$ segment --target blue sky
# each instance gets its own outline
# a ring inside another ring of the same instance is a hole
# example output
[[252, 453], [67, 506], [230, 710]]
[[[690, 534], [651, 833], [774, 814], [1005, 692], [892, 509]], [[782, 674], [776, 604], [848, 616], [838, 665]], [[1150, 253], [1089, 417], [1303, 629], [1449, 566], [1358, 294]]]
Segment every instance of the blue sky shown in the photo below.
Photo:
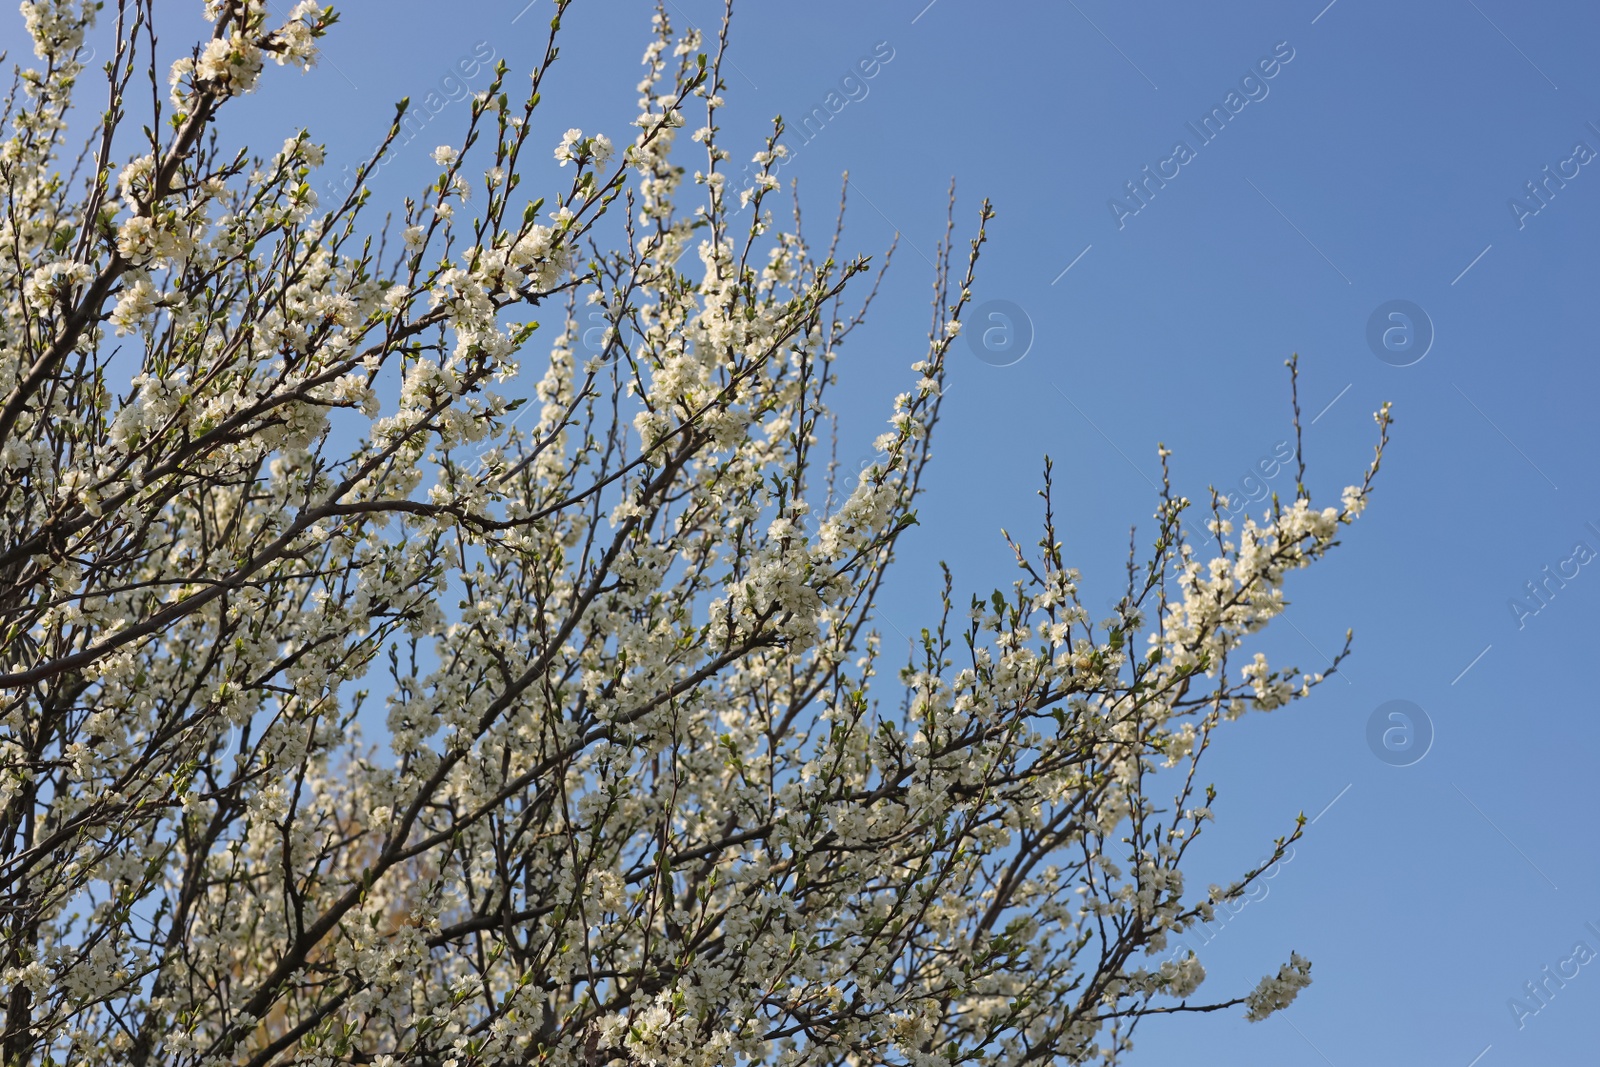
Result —
[[[1592, 53], [1600, 12], [1584, 6], [1479, 0], [1190, 4], [817, 1], [803, 5], [745, 4], [735, 15], [724, 142], [752, 151], [774, 113], [797, 118], [837, 90], [846, 101], [788, 166], [819, 229], [850, 170], [849, 251], [879, 252], [899, 231], [902, 243], [874, 319], [841, 362], [842, 457], [865, 452], [921, 350], [930, 268], [952, 176], [967, 230], [985, 195], [998, 209], [974, 298], [1007, 305], [1032, 347], [1007, 367], [958, 347], [929, 492], [883, 605], [885, 635], [933, 621], [938, 560], [951, 561], [959, 590], [986, 591], [1013, 578], [1000, 528], [1036, 540], [1041, 456], [1056, 459], [1058, 519], [1093, 601], [1112, 598], [1131, 523], [1148, 539], [1158, 440], [1172, 448], [1176, 486], [1194, 498], [1235, 486], [1291, 436], [1285, 358], [1299, 352], [1309, 485], [1329, 503], [1369, 459], [1376, 407], [1394, 401], [1395, 437], [1372, 506], [1331, 559], [1290, 583], [1293, 605], [1262, 646], [1273, 657], [1318, 670], [1354, 627], [1356, 652], [1345, 673], [1290, 710], [1238, 722], [1208, 759], [1221, 794], [1193, 884], [1226, 880], [1261, 856], [1300, 810], [1317, 819], [1269, 887], [1199, 949], [1214, 996], [1245, 988], [1296, 950], [1315, 960], [1314, 984], [1288, 1013], [1252, 1026], [1236, 1012], [1146, 1023], [1132, 1063], [1497, 1065], [1592, 1060], [1600, 1001], [1600, 963], [1582, 966], [1540, 1006], [1525, 991], [1585, 944], [1600, 954], [1600, 863], [1594, 850], [1596, 699], [1585, 665], [1594, 661], [1600, 571], [1576, 545], [1600, 552], [1600, 479], [1594, 469], [1595, 324], [1592, 310], [1600, 210], [1600, 83]], [[477, 49], [526, 70], [542, 47], [547, 5], [513, 0], [448, 6], [395, 0], [347, 5], [319, 67], [304, 79], [276, 71], [234, 117], [264, 152], [302, 124], [329, 146], [330, 176], [376, 141], [400, 96], [423, 97]], [[547, 95], [551, 145], [569, 124], [625, 141], [650, 7], [622, 1], [576, 5]], [[1368, 748], [1368, 719], [1395, 699], [1422, 709], [1434, 738], [1420, 762], [1393, 767]], [[465, 106], [454, 102], [386, 169], [379, 192], [406, 192], [433, 175], [427, 152], [465, 126]], [[1370, 319], [1407, 300], [1414, 326], [1432, 345], [1381, 358], [1368, 341]], [[673, 18], [714, 28], [721, 8], [710, 0], [671, 0]], [[1216, 109], [1228, 119], [1207, 143], [1191, 127]], [[864, 57], [881, 58], [871, 79], [841, 83]]]

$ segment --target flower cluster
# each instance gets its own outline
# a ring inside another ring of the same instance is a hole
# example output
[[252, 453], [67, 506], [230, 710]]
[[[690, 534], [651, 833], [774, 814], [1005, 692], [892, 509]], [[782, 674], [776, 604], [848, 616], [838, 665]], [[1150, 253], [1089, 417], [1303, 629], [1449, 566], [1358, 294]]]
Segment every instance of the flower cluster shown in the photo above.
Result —
[[1259, 1021], [1291, 1004], [1301, 990], [1311, 984], [1311, 963], [1296, 953], [1292, 953], [1289, 962], [1282, 966], [1276, 974], [1264, 977], [1246, 1000], [1247, 1008], [1247, 1018], [1253, 1021]]

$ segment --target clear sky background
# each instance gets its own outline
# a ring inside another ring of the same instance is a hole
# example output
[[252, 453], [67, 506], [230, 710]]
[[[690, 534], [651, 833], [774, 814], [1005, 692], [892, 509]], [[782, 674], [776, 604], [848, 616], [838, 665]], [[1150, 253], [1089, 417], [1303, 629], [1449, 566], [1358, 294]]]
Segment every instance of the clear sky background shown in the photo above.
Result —
[[[1149, 541], [1158, 440], [1170, 446], [1177, 489], [1197, 499], [1234, 488], [1291, 436], [1286, 357], [1299, 352], [1309, 485], [1323, 503], [1359, 477], [1376, 436], [1371, 412], [1394, 401], [1395, 438], [1370, 509], [1328, 561], [1290, 580], [1291, 607], [1260, 646], [1275, 660], [1319, 670], [1354, 627], [1356, 655], [1312, 699], [1226, 729], [1206, 763], [1221, 791], [1191, 885], [1225, 881], [1252, 865], [1302, 810], [1315, 819], [1288, 864], [1199, 951], [1213, 998], [1242, 992], [1296, 950], [1314, 960], [1314, 984], [1287, 1013], [1250, 1025], [1235, 1011], [1145, 1023], [1132, 1063], [1498, 1065], [1594, 1062], [1600, 1027], [1600, 966], [1574, 947], [1600, 952], [1595, 766], [1600, 750], [1593, 676], [1600, 583], [1600, 479], [1595, 470], [1595, 315], [1600, 153], [1600, 12], [1586, 5], [1474, 0], [1175, 3], [814, 0], [804, 4], [745, 3], [735, 14], [724, 142], [746, 159], [774, 114], [799, 115], [853, 93], [782, 173], [797, 178], [817, 238], [850, 170], [849, 251], [871, 253], [902, 237], [876, 316], [841, 358], [842, 459], [865, 454], [922, 350], [933, 256], [953, 176], [964, 237], [985, 195], [998, 207], [975, 293], [1032, 344], [986, 355], [957, 346], [929, 491], [882, 605], [886, 646], [936, 619], [938, 560], [953, 564], [960, 596], [1013, 580], [1000, 528], [1037, 540], [1041, 456], [1056, 459], [1058, 519], [1093, 604], [1113, 598], [1131, 524]], [[347, 3], [320, 66], [304, 78], [274, 69], [232, 119], [266, 153], [302, 124], [329, 147], [329, 177], [376, 142], [401, 95], [420, 99], [481, 45], [525, 72], [543, 47], [548, 4]], [[550, 147], [569, 124], [627, 142], [650, 6], [622, 1], [576, 4], [542, 110]], [[382, 173], [379, 196], [413, 191], [436, 172], [427, 154], [465, 127], [466, 106], [453, 102]], [[1368, 742], [1369, 720], [1399, 699], [1432, 744], [1384, 760]], [[1369, 322], [1392, 301], [1410, 301], [1408, 326], [1432, 343], [1393, 351], [1369, 343]], [[713, 0], [671, 0], [672, 18], [714, 30], [721, 10]], [[1248, 100], [1208, 144], [1185, 125], [1228, 103]], [[1147, 167], [1175, 174], [1140, 206], [1124, 190]], [[893, 54], [862, 87], [840, 79], [886, 43]], [[1568, 978], [1536, 1002], [1525, 989], [1565, 965]], [[175, 4], [163, 42], [194, 39]], [[1276, 52], [1272, 78], [1240, 83]], [[1163, 165], [1183, 139], [1194, 158]], [[1292, 472], [1266, 483], [1289, 494]]]

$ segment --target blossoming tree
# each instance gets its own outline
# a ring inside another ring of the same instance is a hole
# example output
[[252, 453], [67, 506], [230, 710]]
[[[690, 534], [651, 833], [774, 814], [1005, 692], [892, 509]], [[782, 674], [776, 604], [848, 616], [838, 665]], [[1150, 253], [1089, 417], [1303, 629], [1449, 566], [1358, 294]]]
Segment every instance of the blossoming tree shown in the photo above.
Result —
[[[0, 1056], [5, 1064], [933, 1064], [1116, 1061], [1141, 1017], [1240, 1006], [1254, 1020], [1287, 1004], [1310, 977], [1298, 954], [1251, 990], [1198, 1000], [1202, 967], [1167, 941], [1251, 884], [1186, 888], [1180, 864], [1211, 814], [1195, 768], [1222, 722], [1305, 695], [1319, 680], [1238, 650], [1283, 607], [1284, 575], [1319, 558], [1363, 507], [1378, 460], [1338, 507], [1312, 508], [1305, 489], [1235, 531], [1218, 516], [1213, 559], [1183, 538], [1184, 498], [1162, 493], [1153, 544], [1112, 620], [1091, 620], [1057, 544], [1046, 481], [1043, 533], [1011, 590], [960, 608], [945, 577], [944, 610], [885, 695], [871, 613], [897, 539], [912, 522], [947, 363], [991, 213], [986, 204], [964, 256], [947, 228], [926, 349], [866, 471], [837, 486], [823, 449], [833, 362], [871, 300], [843, 303], [867, 263], [820, 255], [775, 210], [781, 123], [756, 155], [760, 179], [735, 192], [717, 122], [727, 24], [714, 42], [655, 17], [631, 144], [553, 128], [539, 99], [569, 0], [555, 0], [548, 46], [526, 84], [501, 64], [426, 188], [395, 208], [394, 232], [368, 225], [372, 159], [342, 201], [321, 204], [309, 181], [323, 151], [303, 132], [266, 157], [224, 153], [212, 132], [272, 64], [309, 66], [335, 15], [308, 2], [275, 16], [264, 0], [210, 0], [211, 38], [157, 72], [151, 0], [119, 0], [103, 84], [80, 61], [92, 0], [26, 0], [35, 61], [4, 108], [0, 341]], [[554, 147], [571, 180], [526, 192], [524, 154]], [[581, 302], [607, 320], [604, 354], [578, 353]], [[352, 728], [369, 705], [388, 730], [364, 745]], [[526, 358], [537, 384], [508, 387]], [[68, 113], [93, 123], [73, 142]]]

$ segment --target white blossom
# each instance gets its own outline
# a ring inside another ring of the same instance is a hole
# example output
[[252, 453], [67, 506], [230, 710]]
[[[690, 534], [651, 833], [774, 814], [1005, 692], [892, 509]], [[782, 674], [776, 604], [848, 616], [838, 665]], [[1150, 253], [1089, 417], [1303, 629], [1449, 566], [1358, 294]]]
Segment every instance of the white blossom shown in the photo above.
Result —
[[[993, 212], [983, 205], [964, 260], [939, 257], [936, 319], [882, 409], [867, 456], [830, 456], [831, 402], [861, 261], [816, 248], [770, 213], [741, 221], [725, 191], [722, 95], [701, 34], [657, 11], [620, 167], [609, 138], [569, 128], [553, 151], [566, 180], [533, 165], [557, 68], [520, 72], [471, 116], [490, 194], [470, 201], [462, 174], [397, 203], [317, 194], [308, 175], [325, 157], [310, 128], [286, 138], [236, 126], [241, 94], [310, 66], [335, 15], [314, 3], [206, 0], [200, 41], [162, 40], [173, 107], [130, 92], [107, 118], [89, 104], [75, 57], [96, 3], [41, 0], [21, 5], [38, 58], [0, 147], [9, 182], [0, 356], [0, 555], [0, 687], [16, 697], [0, 716], [0, 808], [34, 836], [0, 857], [1, 926], [0, 1027], [24, 1062], [198, 1067], [247, 1062], [693, 1067], [807, 1063], [1116, 1062], [1139, 1015], [1242, 1006], [1252, 1020], [1284, 1008], [1311, 979], [1300, 955], [1256, 987], [1197, 999], [1206, 973], [1181, 936], [1251, 890], [1251, 874], [1205, 892], [1186, 885], [1187, 855], [1221, 811], [1197, 766], [1231, 718], [1301, 700], [1322, 680], [1256, 651], [1256, 635], [1283, 613], [1290, 576], [1328, 553], [1368, 502], [1378, 462], [1331, 507], [1306, 492], [1222, 527], [1215, 553], [1184, 539], [1187, 499], [1162, 493], [1139, 589], [1097, 619], [1054, 526], [998, 550], [1021, 566], [1013, 586], [970, 598], [950, 580], [936, 613], [883, 640], [876, 602], [902, 536], [913, 536], [947, 373]], [[90, 182], [66, 182], [75, 123], [112, 146]], [[785, 153], [776, 126], [756, 156], [765, 190]], [[140, 29], [136, 84], [159, 82]], [[470, 139], [432, 153], [453, 169]], [[211, 145], [265, 144], [239, 159]]]

